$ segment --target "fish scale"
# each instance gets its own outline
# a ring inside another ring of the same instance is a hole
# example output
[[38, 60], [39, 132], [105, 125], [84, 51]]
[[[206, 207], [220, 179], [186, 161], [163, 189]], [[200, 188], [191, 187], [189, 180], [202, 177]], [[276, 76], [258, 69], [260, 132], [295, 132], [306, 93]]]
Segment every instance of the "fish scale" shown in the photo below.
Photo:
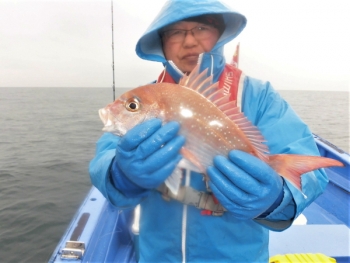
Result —
[[[165, 115], [169, 116], [163, 121], [178, 121], [181, 125], [180, 134], [187, 138], [185, 148], [191, 152], [195, 152], [202, 166], [200, 169], [204, 174], [206, 167], [212, 164], [213, 157], [218, 154], [226, 156], [229, 150], [236, 149], [242, 150], [247, 152], [254, 153], [254, 148], [249, 144], [249, 140], [243, 136], [236, 136], [239, 131], [236, 125], [221, 111], [217, 110], [217, 108], [209, 101], [203, 97], [200, 100], [197, 93], [187, 88], [186, 92], [179, 92], [179, 96], [176, 96], [176, 100], [165, 98], [165, 103], [173, 108], [178, 113], [174, 114], [170, 112]], [[179, 88], [175, 85], [171, 87], [167, 86], [167, 89], [173, 89], [173, 94], [177, 92]], [[191, 113], [190, 117], [186, 117], [186, 112]], [[200, 101], [196, 103], [192, 103], [193, 100]], [[203, 154], [208, 151], [211, 154]], [[177, 109], [175, 105], [179, 105]], [[216, 111], [212, 111], [215, 107]], [[188, 102], [185, 105], [184, 101]]]

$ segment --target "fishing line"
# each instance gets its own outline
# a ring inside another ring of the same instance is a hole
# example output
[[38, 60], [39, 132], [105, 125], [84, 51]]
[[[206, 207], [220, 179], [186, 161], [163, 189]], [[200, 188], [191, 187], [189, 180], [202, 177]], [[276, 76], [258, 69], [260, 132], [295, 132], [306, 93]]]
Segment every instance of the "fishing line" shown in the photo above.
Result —
[[115, 101], [115, 77], [114, 60], [114, 32], [113, 15], [113, 0], [111, 0], [111, 9], [112, 25], [112, 67], [113, 83], [113, 101]]

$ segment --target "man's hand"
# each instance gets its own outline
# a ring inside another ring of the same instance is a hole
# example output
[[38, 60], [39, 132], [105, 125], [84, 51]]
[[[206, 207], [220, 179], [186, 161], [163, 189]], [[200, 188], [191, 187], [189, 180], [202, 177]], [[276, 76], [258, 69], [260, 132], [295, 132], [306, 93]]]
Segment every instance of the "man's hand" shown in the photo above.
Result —
[[233, 214], [239, 219], [253, 219], [267, 211], [271, 212], [275, 208], [281, 203], [283, 196], [283, 179], [269, 166], [266, 163], [255, 157], [242, 151], [234, 150], [229, 153], [228, 159], [222, 156], [216, 156], [214, 159], [214, 166], [208, 167], [207, 172], [210, 179], [209, 184], [215, 196], [225, 208]]
[[161, 120], [157, 119], [152, 119], [136, 126], [125, 134], [120, 140], [116, 149], [116, 154], [111, 169], [112, 177], [118, 189], [125, 193], [130, 192], [136, 194], [142, 192], [146, 189], [152, 189], [156, 188], [165, 181], [167, 177], [171, 175], [178, 163], [182, 157], [179, 152], [185, 142], [185, 137], [177, 135], [180, 125], [176, 122], [170, 122], [162, 126]]

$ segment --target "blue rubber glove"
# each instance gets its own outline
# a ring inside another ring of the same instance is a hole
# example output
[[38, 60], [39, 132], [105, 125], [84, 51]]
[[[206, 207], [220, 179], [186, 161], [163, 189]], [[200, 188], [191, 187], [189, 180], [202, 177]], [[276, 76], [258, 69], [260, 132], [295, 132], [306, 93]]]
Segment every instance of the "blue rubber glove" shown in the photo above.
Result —
[[149, 191], [147, 190], [156, 188], [170, 176], [182, 157], [179, 152], [185, 141], [185, 137], [177, 135], [180, 125], [176, 122], [170, 122], [162, 126], [161, 120], [157, 119], [152, 119], [134, 127], [130, 130], [120, 139], [116, 149], [116, 154], [110, 169], [113, 181], [116, 187], [128, 197], [143, 196]]
[[230, 152], [227, 159], [221, 155], [214, 158], [214, 166], [208, 167], [207, 172], [210, 179], [209, 184], [211, 189], [216, 197], [224, 207], [238, 218], [243, 220], [252, 219], [266, 215], [274, 210], [281, 202], [283, 198], [283, 179], [269, 166], [266, 163], [255, 157], [242, 151], [235, 150]]

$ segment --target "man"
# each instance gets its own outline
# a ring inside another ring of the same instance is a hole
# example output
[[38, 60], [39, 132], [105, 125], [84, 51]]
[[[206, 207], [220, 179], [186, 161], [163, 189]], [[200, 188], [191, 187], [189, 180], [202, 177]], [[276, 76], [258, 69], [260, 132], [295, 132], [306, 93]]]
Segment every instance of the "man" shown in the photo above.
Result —
[[[140, 234], [139, 241], [141, 262], [268, 262], [268, 229], [281, 231], [289, 227], [293, 221], [324, 189], [328, 179], [322, 169], [302, 175], [302, 193], [282, 178], [261, 160], [240, 151], [231, 151], [228, 156], [218, 156], [213, 159], [214, 166], [206, 168], [210, 180], [208, 189], [202, 179], [203, 175], [187, 170], [181, 184], [216, 198], [227, 211], [219, 214], [197, 208], [189, 202], [184, 204], [174, 200], [166, 201], [157, 189], [172, 173], [181, 158], [179, 151], [185, 142], [185, 138], [177, 135], [180, 125], [174, 121], [163, 125], [160, 120], [154, 119], [138, 125], [121, 138], [110, 134], [104, 134], [98, 142], [96, 155], [90, 165], [90, 173], [92, 182], [112, 204], [120, 208], [129, 208], [141, 204]], [[246, 18], [216, 0], [197, 1], [173, 0], [167, 2], [157, 17], [137, 43], [136, 52], [142, 59], [163, 62], [164, 70], [156, 81], [177, 83], [182, 76], [189, 73], [199, 63], [201, 71], [208, 68], [208, 74], [212, 74], [214, 82], [219, 81], [219, 87], [226, 89], [232, 94], [232, 100], [236, 100], [247, 118], [257, 126], [266, 139], [271, 154], [280, 153], [292, 153], [312, 155], [319, 155], [309, 129], [298, 117], [286, 102], [276, 93], [268, 82], [264, 82], [245, 76], [241, 71], [226, 64], [223, 54], [223, 46], [237, 36], [245, 26]]]

